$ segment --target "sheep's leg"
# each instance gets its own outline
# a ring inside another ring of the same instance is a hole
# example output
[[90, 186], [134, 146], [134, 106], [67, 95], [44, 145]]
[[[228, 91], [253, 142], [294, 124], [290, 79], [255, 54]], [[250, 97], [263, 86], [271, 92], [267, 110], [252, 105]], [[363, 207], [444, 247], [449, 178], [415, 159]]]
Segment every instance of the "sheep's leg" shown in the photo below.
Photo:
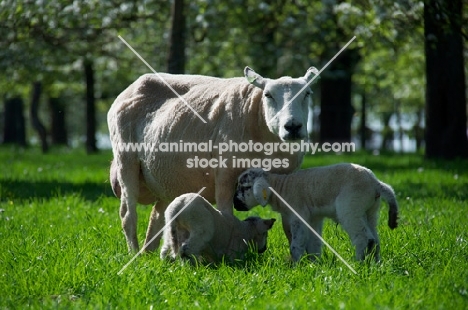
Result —
[[[309, 235], [307, 244], [306, 249], [307, 254], [311, 255], [310, 259], [314, 260], [319, 257], [320, 257], [321, 253], [322, 243], [320, 239], [312, 232], [308, 230], [308, 235]], [[318, 217], [320, 218], [313, 218], [309, 223], [314, 230], [321, 236], [322, 236], [323, 221], [323, 218]]]
[[187, 240], [181, 245], [180, 250], [180, 256], [183, 258], [187, 258], [192, 260], [194, 255], [197, 259], [201, 255], [208, 246], [210, 241], [213, 237], [214, 233], [214, 227], [204, 224], [199, 226], [195, 225], [190, 228], [190, 234]]
[[171, 251], [172, 245], [170, 239], [169, 241], [170, 237], [166, 229], [163, 234], [163, 244], [161, 250], [160, 257], [161, 259], [165, 259], [168, 255], [168, 253], [172, 251], [172, 249]]
[[149, 223], [146, 235], [145, 244], [145, 252], [153, 252], [158, 248], [160, 243], [162, 230], [165, 224], [164, 219], [164, 212], [168, 205], [168, 202], [158, 201], [153, 207], [150, 217]]
[[293, 220], [290, 226], [291, 228], [291, 232], [292, 238], [290, 248], [291, 255], [294, 262], [298, 262], [305, 251], [307, 240], [308, 234], [306, 230], [307, 228], [298, 220]]
[[129, 251], [139, 252], [139, 248], [136, 230], [137, 224], [136, 201], [132, 203], [132, 201], [127, 200], [127, 201], [123, 198], [121, 202], [120, 209], [120, 214], [122, 225], [126, 239]]
[[282, 224], [283, 230], [287, 238], [289, 246], [291, 246], [292, 241], [292, 237], [290, 224], [291, 220], [286, 216], [282, 216]]
[[356, 250], [356, 259], [361, 261], [364, 260], [365, 256], [368, 246], [372, 246], [376, 243], [373, 235], [370, 230], [367, 223], [367, 219], [366, 215], [356, 214], [348, 214], [345, 216], [339, 215], [339, 220], [343, 228], [349, 236]]
[[226, 169], [219, 169], [214, 173], [216, 173], [215, 180], [215, 198], [218, 211], [219, 209], [223, 214], [232, 215], [233, 213], [233, 199], [235, 192], [235, 182], [231, 181], [237, 179], [237, 175], [232, 177], [226, 173]]
[[163, 259], [167, 258], [168, 254], [172, 258], [176, 257], [175, 256], [178, 251], [178, 242], [175, 227], [167, 227], [164, 229], [163, 236], [163, 244], [161, 249], [160, 258]]
[[[129, 251], [133, 251], [138, 252], [139, 248], [137, 236], [137, 215], [136, 208], [139, 189], [138, 174], [139, 176], [139, 165], [131, 162], [132, 158], [116, 158], [116, 162], [118, 181], [120, 185], [121, 194], [120, 214], [122, 225], [125, 235]], [[126, 163], [125, 168], [122, 163]]]
[[373, 253], [375, 261], [378, 262], [380, 261], [380, 243], [379, 236], [377, 230], [378, 221], [379, 215], [380, 204], [380, 200], [377, 200], [372, 207], [366, 212], [368, 225], [369, 229], [372, 234], [375, 241], [374, 244], [369, 243], [368, 245], [367, 252], [369, 253]]

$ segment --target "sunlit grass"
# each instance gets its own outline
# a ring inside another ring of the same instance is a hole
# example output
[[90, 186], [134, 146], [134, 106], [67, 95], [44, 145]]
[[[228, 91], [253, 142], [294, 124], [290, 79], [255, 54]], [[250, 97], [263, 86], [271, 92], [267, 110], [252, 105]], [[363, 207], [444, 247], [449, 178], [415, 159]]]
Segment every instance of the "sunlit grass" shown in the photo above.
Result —
[[[250, 254], [245, 262], [194, 267], [179, 262], [169, 263], [160, 260], [158, 254], [140, 256], [120, 276], [116, 273], [133, 257], [127, 252], [118, 214], [118, 200], [113, 196], [108, 183], [109, 151], [92, 157], [78, 152], [56, 151], [44, 156], [34, 150], [25, 152], [4, 147], [0, 152], [0, 293], [0, 308], [121, 308], [130, 309], [191, 308], [338, 309], [448, 309], [466, 309], [468, 305], [468, 237], [467, 229], [468, 165], [467, 161], [449, 162], [428, 161], [413, 155], [387, 155], [375, 156], [366, 154], [313, 156], [307, 158], [304, 166], [316, 166], [346, 161], [365, 165], [372, 169], [379, 178], [394, 187], [401, 208], [400, 226], [392, 232], [386, 225], [388, 207], [383, 203], [379, 228], [382, 246], [382, 264], [358, 263], [353, 260], [354, 252], [347, 236], [340, 227], [331, 222], [326, 222], [323, 237], [359, 272], [355, 276], [325, 247], [321, 261], [314, 264], [304, 261], [294, 267], [289, 263], [287, 242], [279, 221], [271, 231], [268, 250], [262, 255]], [[144, 238], [150, 207], [139, 207], [139, 240]], [[257, 207], [249, 213], [236, 213], [242, 218], [253, 214], [280, 219], [279, 215], [266, 208]]]

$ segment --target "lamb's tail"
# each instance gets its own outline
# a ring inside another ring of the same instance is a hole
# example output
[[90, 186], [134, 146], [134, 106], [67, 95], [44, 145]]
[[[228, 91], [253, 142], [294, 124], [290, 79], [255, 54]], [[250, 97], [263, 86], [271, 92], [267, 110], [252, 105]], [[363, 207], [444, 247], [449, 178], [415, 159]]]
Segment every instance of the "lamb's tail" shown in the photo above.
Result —
[[398, 222], [398, 204], [396, 199], [395, 194], [391, 186], [389, 186], [389, 185], [379, 181], [378, 192], [388, 203], [389, 205], [389, 217], [388, 224], [391, 229], [395, 229], [398, 225], [397, 220]]

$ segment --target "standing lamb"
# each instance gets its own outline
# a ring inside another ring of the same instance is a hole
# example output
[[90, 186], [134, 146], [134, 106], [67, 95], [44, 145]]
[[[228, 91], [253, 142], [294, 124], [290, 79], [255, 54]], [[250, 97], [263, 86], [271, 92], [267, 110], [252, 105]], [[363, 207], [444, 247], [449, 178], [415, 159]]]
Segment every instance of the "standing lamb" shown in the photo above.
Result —
[[264, 206], [269, 203], [274, 211], [281, 213], [283, 228], [290, 245], [290, 250], [293, 261], [298, 261], [305, 252], [313, 259], [320, 256], [322, 243], [276, 195], [272, 194], [270, 187], [275, 191], [321, 236], [324, 218], [330, 218], [340, 224], [348, 234], [356, 250], [356, 260], [363, 260], [366, 255], [373, 252], [376, 261], [380, 260], [380, 248], [377, 230], [378, 216], [381, 196], [389, 203], [389, 219], [388, 224], [391, 229], [397, 228], [398, 206], [393, 189], [388, 185], [378, 180], [370, 169], [354, 164], [343, 163], [335, 165], [302, 170], [286, 175], [268, 173], [260, 169], [251, 169], [247, 170], [239, 176], [237, 189], [234, 198], [234, 207], [238, 210], [248, 210], [257, 205]]
[[258, 217], [250, 217], [241, 222], [235, 215], [223, 214], [217, 210], [204, 198], [198, 194], [190, 193], [177, 197], [168, 207], [165, 212], [166, 225], [163, 238], [163, 244], [160, 256], [163, 260], [169, 256], [174, 259], [178, 256], [184, 258], [202, 260], [209, 262], [217, 262], [224, 256], [230, 261], [243, 258], [250, 244], [261, 254], [266, 250], [268, 232], [273, 226], [275, 219], [262, 219]]
[[[237, 150], [230, 150], [221, 154], [219, 148], [210, 151], [194, 150], [190, 152], [164, 152], [140, 148], [135, 150], [125, 149], [131, 142], [153, 146], [176, 142], [205, 143], [211, 141], [214, 146], [231, 141], [238, 144], [242, 142], [278, 143], [284, 141], [298, 141], [307, 137], [306, 128], [311, 91], [308, 84], [319, 71], [311, 67], [302, 78], [283, 77], [275, 80], [262, 77], [246, 66], [244, 72], [246, 78], [232, 78], [226, 79], [194, 75], [180, 75], [160, 74], [161, 78], [173, 88], [184, 100], [180, 100], [156, 74], [143, 75], [119, 95], [109, 110], [107, 117], [114, 158], [111, 165], [110, 178], [114, 194], [121, 199], [120, 215], [129, 250], [138, 251], [136, 205], [155, 203], [150, 218], [145, 244], [147, 252], [154, 250], [159, 246], [160, 236], [156, 236], [164, 225], [163, 211], [175, 197], [188, 192], [196, 192], [206, 186], [203, 196], [213, 203], [223, 212], [232, 214], [232, 203], [237, 177], [246, 167], [234, 168], [231, 161]], [[240, 153], [244, 159], [282, 159], [282, 166], [272, 168], [273, 172], [288, 173], [297, 169], [302, 161], [303, 153], [275, 152], [270, 155], [253, 151]], [[227, 165], [188, 167], [188, 161], [196, 156], [208, 159], [221, 159], [221, 155]], [[208, 123], [204, 123], [187, 106], [185, 101]]]

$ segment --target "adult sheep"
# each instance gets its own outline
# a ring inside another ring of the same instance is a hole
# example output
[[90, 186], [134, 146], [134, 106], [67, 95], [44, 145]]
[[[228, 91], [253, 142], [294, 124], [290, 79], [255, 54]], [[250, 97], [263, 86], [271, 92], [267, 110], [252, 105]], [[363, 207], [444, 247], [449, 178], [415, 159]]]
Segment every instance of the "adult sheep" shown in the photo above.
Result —
[[[117, 97], [110, 109], [107, 116], [114, 158], [111, 165], [110, 178], [114, 194], [121, 199], [120, 215], [129, 250], [138, 251], [136, 203], [154, 204], [146, 234], [145, 251], [152, 251], [158, 248], [161, 236], [156, 234], [164, 227], [164, 212], [170, 202], [181, 194], [199, 191], [203, 187], [207, 188], [200, 194], [212, 203], [216, 203], [222, 213], [232, 214], [232, 200], [238, 175], [247, 167], [233, 168], [232, 156], [247, 158], [277, 158], [286, 159], [279, 168], [273, 167], [271, 171], [278, 173], [287, 173], [299, 168], [304, 154], [278, 151], [270, 155], [259, 152], [226, 152], [220, 155], [228, 161], [218, 167], [188, 167], [187, 160], [196, 157], [210, 159], [219, 157], [219, 150], [214, 148], [209, 153], [200, 150], [193, 152], [160, 152], [141, 149], [124, 149], [131, 143], [143, 143], [154, 146], [172, 142], [205, 143], [211, 140], [213, 146], [231, 141], [238, 143], [251, 141], [264, 143], [269, 142], [297, 141], [307, 137], [306, 128], [311, 91], [308, 85], [318, 71], [312, 67], [300, 78], [283, 77], [278, 79], [263, 78], [247, 66], [244, 71], [245, 78], [219, 78], [196, 75], [147, 74], [140, 77]], [[168, 87], [166, 83], [181, 97], [183, 101]], [[205, 124], [198, 115], [205, 119]]]

